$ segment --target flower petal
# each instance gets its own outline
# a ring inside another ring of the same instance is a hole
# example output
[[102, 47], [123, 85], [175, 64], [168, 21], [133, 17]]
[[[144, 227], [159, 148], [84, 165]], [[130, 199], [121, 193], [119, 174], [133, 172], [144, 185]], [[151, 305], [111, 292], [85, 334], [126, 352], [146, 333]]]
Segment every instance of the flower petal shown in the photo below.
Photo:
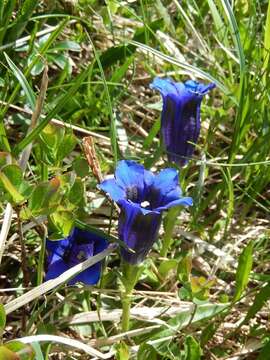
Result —
[[47, 239], [46, 242], [46, 248], [48, 251], [55, 252], [59, 249], [58, 248], [64, 249], [68, 248], [68, 247], [70, 243], [69, 238], [63, 238], [65, 239], [57, 240], [51, 240]]
[[[171, 168], [162, 170], [158, 175], [155, 176], [154, 181], [152, 185], [148, 194], [148, 200], [150, 203], [152, 209], [156, 209], [160, 206], [165, 205], [166, 201], [166, 195], [174, 191], [172, 195], [176, 196], [174, 200], [181, 196], [181, 190], [178, 184], [179, 180], [178, 179], [178, 170]], [[171, 201], [171, 196], [168, 201]]]
[[163, 96], [165, 97], [170, 94], [174, 94], [176, 95], [178, 94], [178, 90], [175, 85], [175, 84], [170, 78], [166, 78], [164, 79], [156, 77], [150, 85], [150, 88], [158, 90], [162, 95]]
[[[48, 271], [46, 275], [46, 280], [54, 278], [60, 275], [65, 271], [83, 261], [104, 250], [108, 245], [106, 239], [94, 233], [84, 230], [75, 227], [67, 238], [59, 241], [53, 241], [47, 240], [47, 249], [49, 250], [48, 265]], [[89, 285], [95, 284], [99, 281], [101, 269], [101, 261], [81, 273], [69, 281], [69, 284], [74, 284], [79, 281]]]
[[147, 211], [146, 215], [143, 214], [142, 210], [139, 206], [128, 201], [121, 201], [121, 211], [118, 226], [118, 230], [119, 238], [127, 244], [127, 246], [134, 250], [136, 253], [131, 253], [124, 249], [121, 249], [121, 253], [125, 261], [134, 265], [142, 262], [145, 258], [154, 243], [157, 239], [161, 221], [161, 214], [153, 211]]
[[104, 180], [99, 186], [100, 189], [106, 193], [108, 193], [110, 197], [113, 201], [117, 202], [121, 199], [127, 198], [125, 192], [117, 183], [115, 179], [106, 179], [108, 180]]
[[132, 201], [136, 202], [140, 202], [143, 197], [144, 193], [144, 167], [136, 162], [128, 160], [123, 160], [118, 162], [115, 174], [117, 184], [122, 188], [125, 189], [126, 197]]
[[208, 92], [216, 87], [215, 83], [210, 83], [206, 85], [193, 80], [189, 80], [184, 83], [185, 87], [189, 90], [197, 93], [201, 95], [205, 95]]
[[62, 259], [58, 259], [60, 260], [54, 262], [49, 265], [48, 270], [45, 277], [45, 281], [49, 280], [54, 279], [61, 275], [61, 274], [69, 269], [69, 267]]
[[65, 251], [71, 246], [70, 241], [68, 236], [67, 238], [60, 240], [51, 240], [47, 239], [46, 242], [46, 249], [48, 252], [48, 256], [47, 260], [48, 264], [52, 263], [58, 260], [63, 258], [64, 256]]
[[191, 206], [193, 205], [193, 201], [191, 197], [183, 197], [178, 199], [167, 203], [162, 206], [159, 207], [155, 210], [157, 211], [161, 211], [166, 210], [172, 207], [179, 206]]
[[96, 264], [83, 271], [68, 282], [71, 286], [77, 282], [81, 282], [87, 285], [93, 285], [97, 284], [100, 278], [101, 270], [101, 264], [100, 262]]

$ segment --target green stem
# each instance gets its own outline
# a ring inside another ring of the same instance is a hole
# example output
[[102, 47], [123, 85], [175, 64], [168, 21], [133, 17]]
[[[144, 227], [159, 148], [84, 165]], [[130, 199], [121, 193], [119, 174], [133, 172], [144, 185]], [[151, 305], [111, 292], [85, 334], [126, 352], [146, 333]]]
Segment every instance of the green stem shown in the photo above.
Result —
[[130, 314], [132, 295], [133, 290], [137, 282], [142, 270], [142, 266], [138, 266], [129, 264], [123, 261], [122, 266], [122, 279], [123, 289], [121, 297], [122, 305], [122, 331], [125, 332], [129, 330], [130, 324]]
[[44, 262], [45, 256], [46, 246], [47, 230], [45, 226], [43, 226], [44, 233], [42, 236], [42, 234], [40, 235], [41, 239], [41, 249], [40, 249], [38, 265], [37, 272], [37, 286], [41, 284], [42, 282], [44, 267]]
[[122, 296], [122, 332], [125, 332], [129, 330], [130, 318], [131, 300], [131, 294], [127, 293], [129, 292], [124, 292]]
[[181, 210], [177, 207], [170, 209], [164, 220], [164, 231], [165, 229], [164, 236], [162, 242], [162, 247], [160, 253], [161, 257], [166, 257], [171, 245], [173, 234], [174, 226], [180, 211]]

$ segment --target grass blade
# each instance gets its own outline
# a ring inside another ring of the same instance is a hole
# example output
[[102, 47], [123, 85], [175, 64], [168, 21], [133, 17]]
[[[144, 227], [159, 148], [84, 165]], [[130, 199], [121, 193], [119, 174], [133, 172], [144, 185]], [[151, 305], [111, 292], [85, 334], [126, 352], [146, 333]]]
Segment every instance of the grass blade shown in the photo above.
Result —
[[253, 250], [253, 242], [250, 242], [244, 249], [241, 254], [239, 258], [238, 266], [236, 274], [236, 290], [233, 301], [235, 302], [239, 300], [248, 283], [250, 272], [252, 268], [253, 258], [252, 260]]
[[60, 100], [57, 104], [40, 123], [39, 125], [35, 127], [35, 129], [30, 132], [15, 148], [13, 152], [17, 155], [30, 143], [38, 137], [40, 133], [46, 126], [50, 121], [59, 111], [63, 109], [65, 105], [74, 94], [75, 94], [82, 83], [86, 78], [88, 74], [88, 71], [90, 67], [89, 67], [81, 73], [77, 78], [73, 86], [69, 89], [67, 93], [62, 96]]
[[29, 103], [32, 110], [35, 110], [36, 98], [35, 94], [29, 84], [24, 75], [21, 71], [13, 62], [5, 52], [4, 54], [8, 64], [14, 75], [17, 79], [24, 91]]

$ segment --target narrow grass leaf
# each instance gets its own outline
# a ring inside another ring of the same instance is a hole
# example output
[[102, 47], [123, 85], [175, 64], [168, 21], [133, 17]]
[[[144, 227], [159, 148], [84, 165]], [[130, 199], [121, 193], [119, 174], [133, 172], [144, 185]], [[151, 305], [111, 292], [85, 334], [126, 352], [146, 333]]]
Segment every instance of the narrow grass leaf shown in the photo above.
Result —
[[257, 356], [257, 360], [264, 360], [269, 359], [270, 347], [270, 340], [269, 340], [262, 349], [258, 357]]
[[160, 119], [156, 120], [158, 121], [155, 121], [147, 137], [144, 141], [143, 146], [144, 149], [148, 149], [151, 145], [152, 144], [154, 139], [157, 135], [159, 133], [160, 127]]
[[253, 303], [249, 309], [247, 314], [244, 320], [244, 323], [248, 323], [250, 319], [251, 319], [257, 314], [270, 298], [270, 284], [268, 284], [259, 291], [256, 295]]
[[39, 2], [38, 0], [24, 0], [20, 8], [20, 11], [18, 15], [17, 13], [16, 19], [13, 23], [11, 29], [8, 34], [8, 41], [13, 41], [20, 37], [20, 36], [24, 30], [34, 11]]
[[0, 340], [1, 342], [1, 338], [5, 327], [6, 321], [6, 317], [5, 310], [3, 304], [0, 303]]
[[236, 277], [236, 290], [233, 301], [235, 302], [239, 300], [248, 283], [249, 277], [252, 268], [253, 258], [252, 260], [253, 250], [253, 242], [251, 241], [244, 249], [239, 257], [238, 268], [237, 266]]
[[231, 92], [225, 85], [208, 73], [195, 66], [180, 61], [168, 55], [166, 55], [159, 51], [139, 42], [131, 40], [132, 41], [129, 42], [137, 47], [149, 52], [155, 55], [159, 58], [172, 64], [189, 71], [199, 77], [215, 83], [217, 87], [227, 95], [236, 103], [236, 99], [232, 97]]
[[234, 42], [236, 51], [237, 51], [240, 63], [240, 73], [242, 74], [245, 70], [245, 57], [243, 48], [237, 23], [230, 3], [229, 0], [221, 0], [222, 5], [224, 9], [229, 25], [232, 38]]
[[16, 5], [16, 0], [10, 0], [8, 1], [0, 1], [1, 12], [0, 29], [0, 44], [2, 44], [2, 42], [8, 29], [8, 25], [13, 14], [14, 9]]
[[17, 155], [30, 143], [35, 140], [50, 121], [55, 115], [63, 109], [65, 105], [76, 92], [86, 78], [88, 74], [88, 68], [82, 72], [77, 78], [73, 86], [69, 89], [67, 93], [62, 96], [56, 105], [39, 124], [36, 128], [31, 131], [15, 148], [13, 152]]
[[186, 337], [184, 347], [185, 345], [185, 360], [200, 360], [201, 358], [202, 353], [201, 350], [199, 343], [190, 335]]
[[29, 103], [32, 110], [34, 111], [35, 108], [36, 98], [35, 94], [29, 84], [24, 75], [21, 71], [13, 62], [5, 52], [4, 54], [8, 64], [14, 75], [20, 84], [24, 91]]
[[263, 60], [263, 64], [264, 82], [266, 86], [266, 84], [267, 72], [269, 60], [270, 44], [270, 3], [269, 1], [268, 6], [267, 15], [265, 27], [264, 43]]
[[118, 151], [117, 134], [115, 120], [110, 94], [107, 83], [102, 64], [98, 53], [92, 40], [89, 35], [89, 41], [90, 41], [93, 48], [95, 57], [101, 76], [104, 87], [105, 95], [107, 102], [108, 109], [110, 118], [110, 132], [111, 144], [113, 152], [114, 164], [116, 165], [118, 157]]

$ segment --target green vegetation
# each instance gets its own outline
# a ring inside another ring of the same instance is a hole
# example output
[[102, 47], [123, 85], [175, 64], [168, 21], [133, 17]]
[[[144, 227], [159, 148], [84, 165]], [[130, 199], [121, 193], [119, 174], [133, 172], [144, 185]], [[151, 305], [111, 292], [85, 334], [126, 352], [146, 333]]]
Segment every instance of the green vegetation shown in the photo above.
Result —
[[[27, 359], [154, 359], [267, 359], [270, 347], [270, 334], [268, 325], [270, 290], [270, 234], [269, 229], [270, 207], [270, 56], [270, 3], [266, 0], [156, 0], [123, 1], [76, 0], [62, 1], [0, 0], [0, 262], [0, 360]], [[178, 208], [172, 208], [165, 214], [159, 240], [134, 276], [138, 278], [134, 291], [128, 291], [121, 272], [119, 250], [112, 246], [105, 250], [102, 277], [97, 286], [67, 285], [68, 281], [83, 270], [76, 266], [55, 279], [43, 282], [47, 267], [46, 238], [56, 240], [66, 237], [75, 225], [81, 229], [94, 231], [119, 247], [125, 246], [117, 237], [118, 208], [96, 187], [103, 178], [114, 173], [116, 164], [121, 159], [135, 160], [155, 172], [167, 167], [178, 167], [183, 194], [193, 198], [193, 207], [180, 212]], [[190, 79], [216, 83], [216, 88], [204, 97], [201, 110], [201, 133], [192, 159], [182, 168], [168, 163], [159, 135], [162, 104], [159, 94], [148, 87], [155, 76], [170, 77], [179, 82]], [[121, 330], [121, 296], [124, 284], [131, 311], [131, 318]], [[90, 143], [82, 139], [91, 136]]]

